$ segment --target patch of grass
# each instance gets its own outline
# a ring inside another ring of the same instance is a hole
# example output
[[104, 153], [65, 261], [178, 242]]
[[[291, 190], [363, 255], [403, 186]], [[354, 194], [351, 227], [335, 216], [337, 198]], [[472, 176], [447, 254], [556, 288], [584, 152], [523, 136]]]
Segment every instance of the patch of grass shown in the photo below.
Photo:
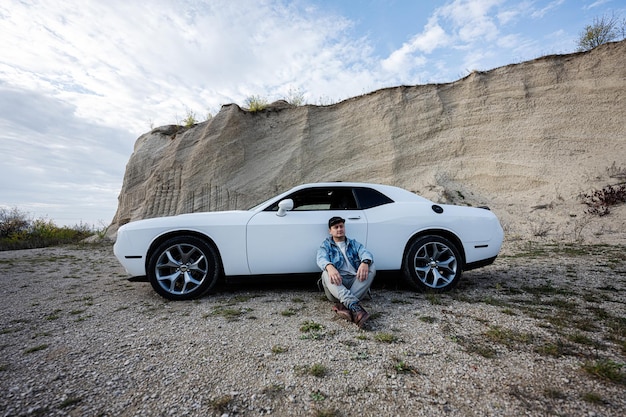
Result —
[[320, 410], [317, 409], [313, 410], [313, 415], [316, 417], [339, 417], [340, 415], [339, 411], [335, 409], [324, 409]]
[[563, 343], [560, 339], [555, 342], [547, 342], [535, 347], [534, 351], [540, 354], [545, 356], [560, 357], [566, 355], [571, 355], [575, 353], [571, 345]]
[[487, 296], [480, 301], [485, 304], [490, 305], [498, 307], [505, 307], [509, 305], [509, 303], [508, 302], [491, 296]]
[[211, 400], [209, 403], [210, 408], [214, 410], [222, 413], [226, 411], [230, 403], [232, 402], [233, 398], [231, 395], [224, 395]]
[[544, 300], [544, 305], [552, 306], [561, 310], [565, 310], [572, 311], [576, 309], [578, 305], [577, 303], [569, 300], [558, 297], [553, 298], [548, 300]]
[[327, 398], [326, 397], [323, 393], [318, 390], [313, 392], [310, 395], [311, 400], [316, 402], [323, 401]]
[[434, 317], [430, 316], [423, 316], [419, 317], [419, 320], [425, 323], [427, 323], [431, 324], [436, 322], [438, 320]]
[[258, 295], [250, 294], [246, 294], [244, 295], [238, 295], [234, 297], [233, 298], [233, 299], [229, 301], [228, 305], [232, 305], [236, 303], [241, 303], [249, 301], [254, 298], [258, 297]]
[[224, 318], [228, 321], [234, 321], [238, 320], [243, 315], [253, 310], [251, 309], [244, 309], [232, 308], [221, 306], [217, 306], [219, 307], [215, 307], [211, 314], [211, 315], [216, 316], [220, 316]]
[[600, 330], [600, 329], [596, 321], [591, 318], [587, 317], [579, 317], [571, 316], [572, 325], [581, 331], [594, 332]]
[[582, 395], [582, 399], [587, 402], [593, 404], [602, 404], [606, 403], [606, 402], [600, 394], [593, 392], [587, 392]]
[[432, 305], [443, 305], [444, 303], [441, 294], [437, 293], [430, 292], [426, 294], [426, 300]]
[[328, 373], [328, 369], [322, 364], [313, 364], [308, 370], [308, 374], [319, 378], [323, 377]]
[[506, 256], [512, 258], [538, 258], [548, 256], [549, 252], [546, 249], [544, 245], [537, 244], [534, 242], [527, 242], [522, 250], [512, 255]]
[[320, 324], [313, 321], [306, 321], [301, 324], [300, 331], [306, 334], [301, 337], [304, 339], [308, 339], [319, 340], [325, 337], [323, 332], [324, 327]]
[[286, 347], [281, 346], [277, 345], [273, 345], [271, 349], [272, 353], [277, 354], [284, 353], [288, 351], [288, 348]]
[[59, 309], [55, 309], [52, 313], [46, 316], [45, 319], [49, 321], [57, 320], [59, 317], [59, 313], [63, 311]]
[[587, 373], [599, 379], [619, 384], [626, 385], [626, 375], [623, 370], [624, 365], [607, 359], [602, 359], [594, 361], [583, 363], [582, 369]]
[[451, 339], [463, 347], [466, 352], [470, 354], [477, 354], [487, 359], [491, 359], [497, 357], [497, 351], [493, 347], [489, 346], [481, 341], [466, 338], [462, 336], [455, 336], [451, 338]]
[[47, 349], [48, 348], [48, 344], [42, 344], [37, 346], [29, 348], [24, 351], [24, 354], [28, 354], [43, 350]]
[[294, 369], [298, 375], [310, 375], [318, 378], [322, 378], [328, 374], [328, 369], [322, 364], [317, 363], [310, 366], [296, 365]]
[[403, 360], [393, 356], [392, 360], [394, 361], [393, 365], [393, 369], [394, 369], [396, 373], [403, 374], [410, 374], [417, 375], [418, 371], [412, 366], [408, 364]]
[[600, 343], [595, 341], [589, 337], [583, 334], [579, 333], [573, 333], [575, 334], [568, 335], [567, 338], [572, 342], [581, 345], [590, 346], [600, 350], [604, 346]]
[[490, 341], [504, 345], [508, 347], [511, 347], [518, 343], [525, 344], [531, 343], [533, 339], [532, 335], [527, 333], [523, 333], [516, 331], [502, 328], [498, 326], [491, 326], [484, 334], [487, 338]]
[[279, 384], [271, 384], [271, 385], [264, 387], [261, 392], [266, 395], [273, 397], [283, 392], [284, 390], [284, 386]]
[[616, 340], [621, 340], [626, 338], [626, 317], [615, 316], [608, 312], [604, 308], [590, 307], [587, 311], [591, 311], [596, 319], [602, 322], [606, 326], [609, 331], [609, 335], [611, 339]]
[[313, 321], [306, 321], [304, 322], [303, 322], [300, 328], [300, 331], [305, 333], [310, 332], [318, 332], [323, 330], [323, 326], [320, 324]]
[[553, 388], [546, 388], [544, 391], [544, 396], [550, 399], [565, 399], [566, 395], [561, 391], [557, 389]]
[[70, 397], [66, 399], [60, 404], [60, 408], [66, 408], [72, 406], [81, 402], [82, 400], [81, 398], [75, 397]]
[[391, 333], [384, 332], [380, 333], [377, 333], [374, 337], [375, 340], [382, 343], [387, 343], [389, 344], [398, 342], [398, 337]]
[[572, 292], [568, 290], [562, 289], [555, 287], [549, 282], [543, 285], [533, 286], [522, 286], [521, 289], [525, 292], [537, 296], [544, 296], [567, 295], [572, 295]]
[[8, 334], [20, 331], [22, 329], [14, 328], [5, 328], [0, 330], [0, 334]]

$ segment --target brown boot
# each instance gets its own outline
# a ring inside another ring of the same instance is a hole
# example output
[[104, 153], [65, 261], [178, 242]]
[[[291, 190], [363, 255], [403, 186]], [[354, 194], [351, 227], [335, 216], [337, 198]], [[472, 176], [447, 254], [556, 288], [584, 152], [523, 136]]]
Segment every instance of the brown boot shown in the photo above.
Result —
[[352, 314], [352, 321], [360, 328], [364, 328], [365, 322], [369, 319], [370, 315], [359, 303], [355, 303], [349, 307]]
[[344, 305], [340, 303], [336, 303], [332, 308], [333, 311], [340, 317], [350, 322], [354, 321], [353, 320], [353, 317], [351, 311], [344, 306]]

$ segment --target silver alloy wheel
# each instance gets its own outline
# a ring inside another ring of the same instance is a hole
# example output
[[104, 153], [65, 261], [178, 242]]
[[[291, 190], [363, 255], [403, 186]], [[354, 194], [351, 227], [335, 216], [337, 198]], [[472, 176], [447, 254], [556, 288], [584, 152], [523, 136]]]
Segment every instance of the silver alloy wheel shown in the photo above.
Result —
[[206, 256], [202, 250], [193, 244], [185, 243], [178, 243], [167, 248], [160, 254], [155, 266], [155, 278], [161, 288], [170, 294], [179, 295], [184, 295], [195, 291], [204, 281], [207, 277], [209, 271], [209, 267]]
[[413, 266], [416, 276], [424, 286], [434, 289], [441, 289], [451, 286], [457, 276], [457, 270], [458, 262], [454, 251], [444, 243], [435, 241], [431, 241], [424, 244], [417, 250], [413, 259]]

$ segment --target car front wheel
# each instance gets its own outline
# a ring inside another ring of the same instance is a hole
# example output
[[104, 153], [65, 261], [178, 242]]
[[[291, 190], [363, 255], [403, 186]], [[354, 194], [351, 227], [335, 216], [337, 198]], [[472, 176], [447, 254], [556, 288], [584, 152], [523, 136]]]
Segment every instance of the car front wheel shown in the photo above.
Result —
[[413, 242], [406, 254], [403, 271], [405, 278], [410, 285], [416, 289], [423, 291], [434, 291], [438, 292], [450, 290], [457, 284], [460, 279], [462, 274], [460, 253], [455, 244], [444, 238], [439, 236], [425, 236]]
[[152, 286], [157, 293], [170, 300], [186, 300], [200, 297], [211, 289], [217, 281], [220, 274], [220, 266], [217, 254], [213, 247], [197, 237], [189, 236], [178, 236], [161, 243], [152, 254], [149, 261], [147, 275]]

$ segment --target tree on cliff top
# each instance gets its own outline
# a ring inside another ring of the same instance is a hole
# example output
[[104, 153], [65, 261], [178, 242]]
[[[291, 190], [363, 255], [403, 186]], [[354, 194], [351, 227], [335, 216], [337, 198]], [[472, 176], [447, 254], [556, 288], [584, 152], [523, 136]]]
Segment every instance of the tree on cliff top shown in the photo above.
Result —
[[581, 52], [590, 50], [600, 45], [616, 40], [622, 40], [626, 38], [626, 19], [620, 19], [614, 15], [610, 16], [603, 16], [599, 18], [595, 17], [592, 25], [587, 25], [580, 35], [578, 42], [578, 51]]

